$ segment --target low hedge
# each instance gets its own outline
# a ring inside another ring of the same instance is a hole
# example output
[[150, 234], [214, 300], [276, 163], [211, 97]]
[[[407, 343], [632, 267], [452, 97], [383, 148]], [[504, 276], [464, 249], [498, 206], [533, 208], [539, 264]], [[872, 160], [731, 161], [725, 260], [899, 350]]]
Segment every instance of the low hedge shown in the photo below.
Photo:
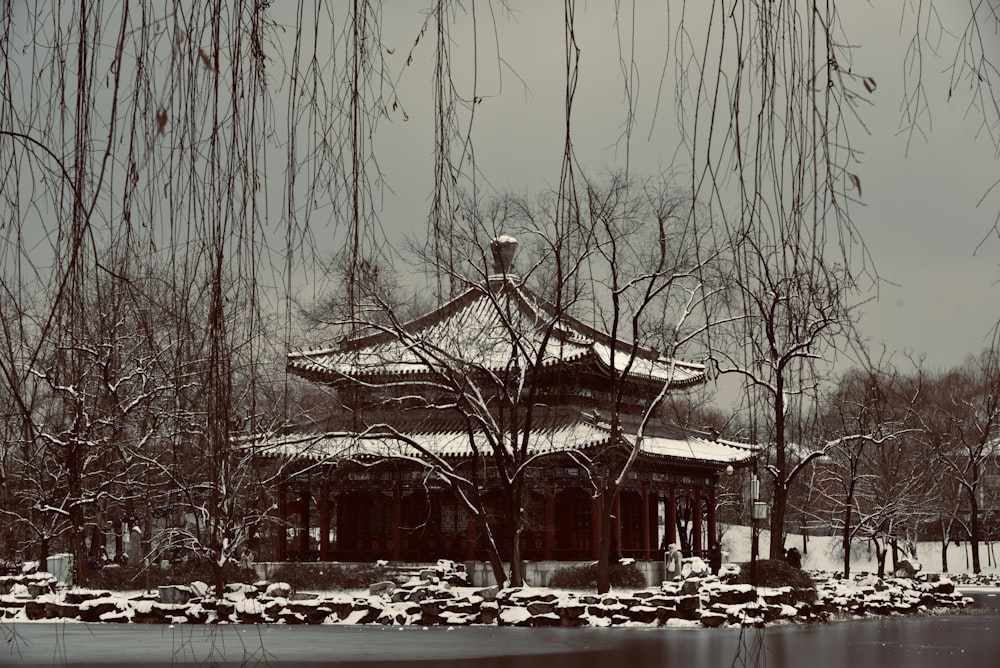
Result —
[[[594, 589], [597, 584], [597, 563], [575, 566], [569, 566], [560, 568], [554, 571], [548, 582], [547, 586], [552, 588], [569, 589]], [[644, 588], [646, 584], [645, 577], [634, 563], [626, 564], [612, 564], [609, 568], [609, 577], [611, 586], [622, 588]]]
[[341, 590], [365, 588], [372, 584], [390, 579], [390, 573], [386, 566], [379, 564], [345, 566], [326, 563], [310, 563], [288, 562], [280, 565], [267, 576], [271, 582], [287, 582], [294, 590]]
[[[803, 571], [793, 567], [783, 560], [777, 559], [759, 559], [756, 563], [757, 573], [756, 586], [777, 587], [789, 586], [800, 589], [815, 588], [815, 582]], [[727, 581], [734, 584], [751, 584], [751, 562], [738, 564], [741, 570], [740, 574], [731, 578]]]
[[[151, 588], [173, 584], [183, 584], [198, 581], [211, 585], [214, 581], [214, 574], [212, 566], [209, 562], [201, 560], [173, 561], [168, 568], [162, 568], [157, 563], [147, 569], [141, 566], [106, 566], [98, 570], [89, 570], [86, 575], [86, 587], [93, 589], [119, 591], [145, 589], [147, 585]], [[255, 571], [251, 568], [245, 568], [235, 563], [227, 563], [223, 568], [223, 581], [227, 583], [232, 582], [253, 582], [258, 579]]]

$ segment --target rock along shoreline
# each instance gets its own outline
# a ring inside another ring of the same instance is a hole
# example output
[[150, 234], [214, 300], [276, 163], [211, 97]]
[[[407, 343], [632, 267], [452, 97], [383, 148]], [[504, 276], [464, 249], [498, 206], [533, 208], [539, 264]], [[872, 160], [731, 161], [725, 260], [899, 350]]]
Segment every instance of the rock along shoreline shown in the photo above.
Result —
[[282, 582], [237, 583], [228, 585], [221, 600], [210, 594], [208, 586], [201, 582], [161, 587], [155, 592], [126, 595], [105, 591], [58, 587], [56, 579], [48, 573], [0, 577], [0, 624], [52, 620], [106, 623], [161, 624], [290, 624], [474, 625], [545, 627], [676, 626], [712, 627], [755, 626], [788, 623], [815, 623], [842, 619], [923, 614], [970, 607], [974, 600], [957, 592], [954, 580], [933, 573], [907, 578], [862, 575], [848, 579], [812, 572], [816, 588], [755, 588], [747, 584], [728, 584], [714, 576], [692, 578], [630, 593], [591, 594], [531, 587], [513, 588], [454, 586], [445, 578], [426, 572], [400, 585], [389, 581], [371, 585], [366, 594], [297, 592]]

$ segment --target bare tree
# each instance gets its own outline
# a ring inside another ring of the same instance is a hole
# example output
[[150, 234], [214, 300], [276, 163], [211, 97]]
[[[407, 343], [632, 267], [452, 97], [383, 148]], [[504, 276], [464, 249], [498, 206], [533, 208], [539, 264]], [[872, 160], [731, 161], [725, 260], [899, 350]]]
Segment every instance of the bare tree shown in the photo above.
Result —
[[828, 399], [825, 422], [831, 446], [826, 448], [813, 481], [816, 497], [808, 513], [840, 532], [845, 576], [849, 574], [853, 542], [858, 536], [871, 540], [879, 551], [880, 569], [884, 568], [885, 546], [912, 539], [919, 528], [934, 516], [930, 500], [936, 487], [934, 478], [924, 463], [922, 433], [916, 420], [917, 408], [923, 399], [920, 375], [904, 376], [890, 363], [882, 359], [864, 369], [850, 369], [842, 375], [835, 391]]
[[995, 347], [983, 351], [980, 355], [968, 358], [964, 365], [943, 374], [933, 381], [932, 390], [933, 405], [925, 421], [935, 462], [939, 465], [941, 471], [956, 487], [964, 502], [956, 518], [964, 528], [971, 547], [973, 572], [981, 572], [980, 543], [983, 539], [981, 522], [984, 479], [991, 464], [995, 463], [997, 443], [1000, 436], [1000, 356]]
[[[825, 366], [831, 365], [837, 339], [852, 326], [848, 305], [859, 297], [866, 276], [877, 286], [878, 279], [851, 214], [851, 205], [862, 197], [862, 182], [856, 171], [858, 133], [866, 131], [860, 108], [878, 84], [858, 69], [852, 59], [850, 35], [845, 34], [837, 8], [831, 3], [811, 2], [807, 12], [794, 2], [715, 2], [702, 13], [686, 5], [674, 32], [679, 116], [685, 135], [682, 151], [691, 168], [691, 201], [698, 201], [724, 224], [737, 257], [733, 277], [744, 292], [738, 306], [748, 316], [738, 338], [750, 345], [727, 348], [732, 355], [722, 370], [742, 369], [750, 383], [750, 403], [756, 411], [754, 438], [774, 442], [771, 557], [780, 556], [789, 477], [786, 430], [801, 418], [796, 403], [814, 404], [818, 398], [814, 390]], [[996, 23], [996, 7], [976, 5], [957, 34], [949, 95], [966, 95], [987, 127], [996, 117], [997, 64], [983, 47], [983, 29]], [[943, 22], [934, 3], [903, 9], [903, 20], [915, 35], [905, 55], [904, 126], [916, 132], [929, 130], [929, 100], [921, 74]]]
[[712, 229], [702, 229], [686, 215], [690, 207], [685, 195], [659, 179], [631, 182], [624, 174], [610, 177], [604, 185], [589, 180], [581, 215], [593, 236], [593, 250], [587, 264], [595, 282], [592, 317], [596, 327], [609, 334], [608, 407], [613, 444], [588, 463], [602, 507], [601, 540], [597, 573], [597, 589], [600, 594], [610, 589], [609, 567], [615, 500], [640, 454], [644, 440], [661, 415], [668, 395], [682, 388], [671, 367], [639, 409], [632, 373], [647, 362], [642, 351], [653, 349], [667, 362], [697, 349], [708, 326], [719, 324], [703, 317], [712, 310], [708, 305], [723, 285], [717, 272], [721, 249], [713, 246]]
[[798, 251], [785, 247], [751, 245], [757, 249], [737, 264], [748, 270], [747, 263], [756, 266], [751, 274], [737, 277], [738, 311], [743, 315], [737, 327], [724, 334], [716, 330], [712, 354], [718, 374], [735, 374], [744, 379], [747, 392], [747, 407], [751, 414], [751, 438], [772, 444], [771, 458], [765, 469], [769, 476], [772, 496], [770, 558], [780, 558], [783, 553], [784, 529], [790, 487], [809, 462], [832, 445], [821, 440], [807, 457], [795, 457], [792, 451], [796, 444], [804, 445], [814, 438], [822, 373], [819, 366], [833, 351], [833, 340], [852, 326], [846, 303], [849, 288], [818, 264], [810, 271], [797, 275]]
[[[74, 339], [51, 342], [34, 339], [24, 348], [10, 347], [6, 378], [18, 392], [19, 422], [23, 427], [10, 452], [22, 476], [19, 488], [20, 503], [7, 506], [3, 511], [14, 524], [20, 523], [36, 534], [43, 564], [52, 540], [62, 535], [77, 564], [77, 582], [86, 582], [88, 559], [97, 557], [109, 525], [117, 527], [125, 514], [125, 508], [139, 492], [134, 483], [141, 473], [141, 463], [126, 454], [129, 450], [146, 448], [158, 432], [157, 410], [172, 387], [156, 372], [163, 349], [143, 336], [124, 273], [80, 286], [85, 314], [72, 330]], [[121, 249], [108, 249], [106, 257], [112, 257]]]
[[751, 439], [773, 443], [771, 522], [770, 557], [781, 557], [788, 489], [801, 467], [789, 464], [789, 436], [802, 432], [815, 413], [818, 383], [834, 349], [834, 341], [851, 327], [849, 306], [868, 258], [849, 214], [849, 204], [860, 195], [860, 182], [852, 172], [855, 159], [849, 131], [856, 107], [872, 84], [850, 67], [850, 51], [839, 29], [839, 17], [832, 5], [815, 2], [804, 12], [791, 2], [715, 4], [695, 40], [685, 16], [677, 27], [678, 107], [682, 112], [685, 157], [691, 164], [690, 196], [720, 221], [733, 252], [734, 311], [745, 316], [728, 342], [716, 337], [713, 351], [720, 373], [737, 373], [746, 380], [749, 410], [753, 412]]
[[[45, 416], [49, 424], [23, 442], [47, 438], [50, 452], [59, 451], [68, 475], [58, 486], [73, 506], [67, 506], [73, 528], [86, 525], [79, 509], [91, 500], [90, 482], [106, 475], [108, 484], [122, 484], [118, 474], [87, 453], [93, 445], [124, 429], [151, 436], [154, 428], [179, 424], [158, 411], [131, 424], [110, 388], [130, 388], [117, 380], [138, 377], [161, 389], [198, 386], [205, 390], [200, 433], [214, 456], [210, 473], [214, 515], [225, 509], [229, 453], [249, 411], [230, 385], [242, 374], [252, 389], [262, 350], [272, 350], [262, 335], [262, 271], [271, 265], [264, 234], [263, 144], [257, 139], [270, 133], [265, 50], [273, 24], [260, 5], [219, 2], [167, 10], [148, 2], [113, 8], [83, 1], [71, 7], [40, 8], [32, 16], [3, 12], [2, 46], [12, 69], [4, 69], [0, 151], [15, 167], [4, 198], [4, 217], [14, 244], [4, 249], [4, 288], [17, 312], [7, 343], [25, 342], [10, 355], [5, 380], [20, 399], [22, 415]], [[137, 295], [136, 268], [145, 263], [170, 267], [154, 305], [134, 303], [112, 312], [113, 295]], [[142, 307], [172, 314], [178, 336], [168, 341], [120, 334], [123, 327], [137, 327]], [[176, 360], [195, 350], [200, 357], [199, 377], [190, 366], [153, 377], [154, 360], [166, 351]], [[203, 348], [185, 340], [194, 312], [205, 317]], [[43, 385], [52, 401], [43, 406], [31, 394]], [[225, 536], [216, 532], [217, 561], [225, 559]], [[117, 465], [130, 469], [129, 458], [121, 448], [114, 450]], [[74, 550], [82, 566], [83, 540], [76, 537]], [[156, 402], [138, 400], [131, 412]], [[244, 309], [239, 320], [232, 318], [236, 304]], [[89, 380], [105, 368], [103, 383]], [[37, 294], [32, 311], [25, 298]]]

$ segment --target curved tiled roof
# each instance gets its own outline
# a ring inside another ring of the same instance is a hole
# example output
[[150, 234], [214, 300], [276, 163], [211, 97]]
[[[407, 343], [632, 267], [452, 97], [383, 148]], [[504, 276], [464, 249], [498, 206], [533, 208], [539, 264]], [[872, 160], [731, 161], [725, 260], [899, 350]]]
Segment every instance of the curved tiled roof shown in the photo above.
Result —
[[362, 380], [434, 375], [438, 371], [500, 372], [512, 366], [512, 350], [516, 350], [516, 366], [525, 367], [591, 362], [607, 369], [613, 367], [631, 378], [672, 384], [681, 387], [703, 382], [706, 375], [704, 365], [670, 359], [648, 348], [638, 348], [632, 355], [630, 346], [565, 315], [558, 315], [554, 307], [540, 300], [510, 277], [494, 277], [484, 285], [473, 287], [447, 304], [401, 327], [343, 341], [339, 346], [289, 353], [288, 370], [310, 379], [331, 382], [347, 378]]
[[[469, 432], [458, 427], [441, 425], [441, 429], [428, 428], [394, 432], [373, 427], [369, 432], [296, 433], [272, 437], [256, 444], [257, 451], [265, 456], [318, 461], [358, 458], [414, 458], [425, 459], [429, 456], [450, 459], [471, 457], [474, 445], [484, 456], [492, 453], [484, 433], [476, 433], [471, 441]], [[660, 429], [642, 439], [639, 452], [649, 457], [716, 467], [747, 462], [754, 456], [754, 446], [713, 438], [675, 428], [667, 431]], [[532, 430], [528, 443], [528, 455], [533, 456], [600, 447], [611, 441], [611, 431], [607, 423], [581, 416], [574, 420], [551, 422], [546, 421]], [[625, 435], [625, 440], [634, 445], [636, 436]], [[420, 445], [416, 448], [410, 441]]]

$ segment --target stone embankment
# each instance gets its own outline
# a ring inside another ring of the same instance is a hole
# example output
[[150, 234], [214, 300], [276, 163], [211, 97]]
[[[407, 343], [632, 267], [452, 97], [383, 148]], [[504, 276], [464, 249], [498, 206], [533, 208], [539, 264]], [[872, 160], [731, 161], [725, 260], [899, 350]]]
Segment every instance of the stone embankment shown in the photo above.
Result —
[[444, 579], [426, 574], [401, 585], [390, 582], [375, 584], [364, 594], [293, 592], [286, 583], [231, 584], [222, 600], [213, 597], [203, 583], [162, 587], [157, 592], [126, 594], [57, 587], [55, 579], [43, 572], [31, 575], [0, 577], [0, 623], [36, 620], [77, 620], [85, 622], [175, 624], [235, 623], [432, 625], [583, 626], [722, 626], [820, 622], [835, 618], [919, 614], [938, 609], [966, 608], [973, 601], [957, 593], [953, 581], [934, 575], [915, 578], [882, 578], [867, 576], [844, 580], [814, 574], [816, 589], [754, 588], [749, 585], [727, 584], [714, 577], [696, 578], [631, 593], [589, 594], [539, 588], [477, 588], [453, 586]]
[[963, 587], [1000, 587], [1000, 574], [994, 573], [982, 573], [978, 574], [966, 573], [958, 573], [948, 576], [956, 586]]

